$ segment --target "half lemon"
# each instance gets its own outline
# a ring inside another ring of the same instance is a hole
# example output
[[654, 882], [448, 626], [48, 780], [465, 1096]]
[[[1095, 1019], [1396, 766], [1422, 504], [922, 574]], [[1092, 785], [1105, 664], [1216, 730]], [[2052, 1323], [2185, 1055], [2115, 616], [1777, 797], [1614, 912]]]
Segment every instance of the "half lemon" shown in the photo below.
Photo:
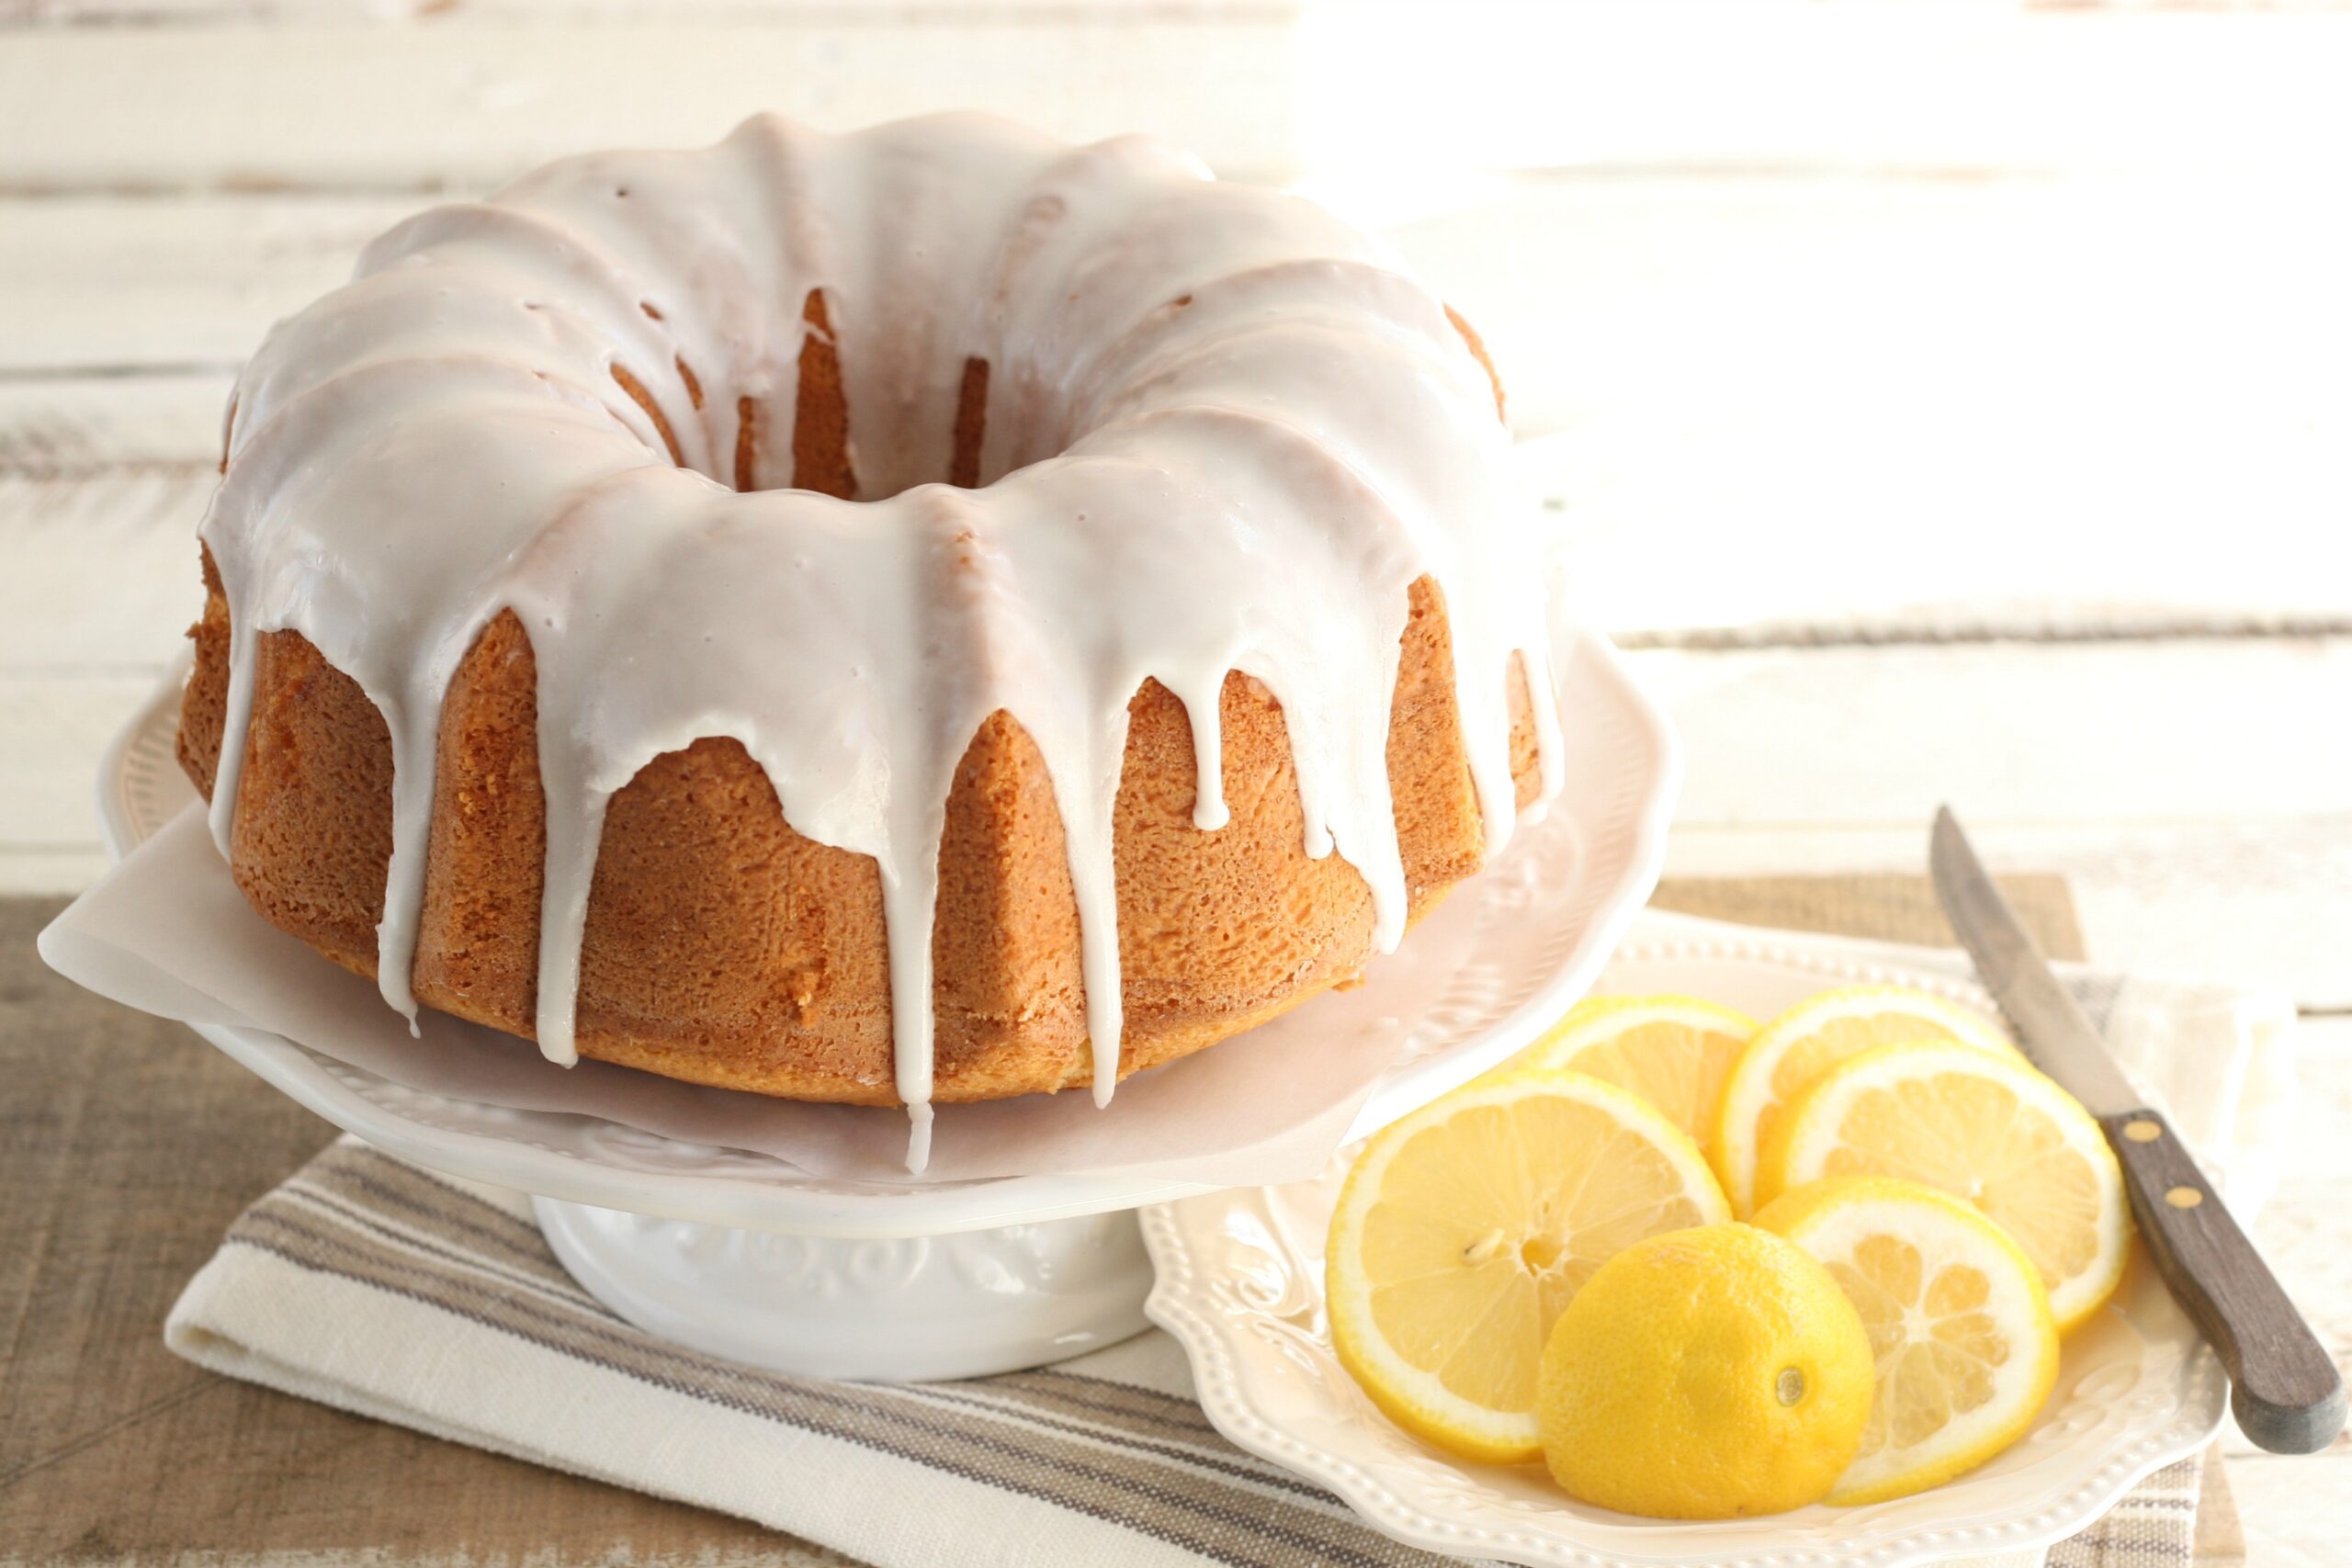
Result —
[[1540, 1454], [1537, 1375], [1547, 1337], [1564, 1308], [1604, 1261], [1651, 1235], [1729, 1221], [1729, 1208], [1696, 1145], [1656, 1110], [1626, 1090], [1580, 1075], [1535, 1072], [1472, 1083], [1389, 1126], [1367, 1143], [1346, 1182], [1329, 1229], [1325, 1280], [1334, 1344], [1340, 1361], [1382, 1410], [1405, 1428], [1453, 1453], [1480, 1461], [1516, 1462]]

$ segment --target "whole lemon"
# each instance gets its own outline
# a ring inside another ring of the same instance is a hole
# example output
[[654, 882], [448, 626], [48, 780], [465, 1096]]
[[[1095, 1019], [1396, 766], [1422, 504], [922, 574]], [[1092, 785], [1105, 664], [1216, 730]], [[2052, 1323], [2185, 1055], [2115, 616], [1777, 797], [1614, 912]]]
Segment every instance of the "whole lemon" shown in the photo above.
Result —
[[1622, 1251], [1598, 1269], [1556, 1322], [1541, 1361], [1537, 1405], [1545, 1459], [1555, 1478], [1573, 1497], [1598, 1506], [1653, 1517], [1707, 1519], [1776, 1513], [1824, 1498], [1859, 1450], [1871, 1408], [1874, 1380], [1872, 1349], [1857, 1312], [1825, 1267], [1784, 1238], [1746, 1224], [1724, 1224], [1657, 1235]]

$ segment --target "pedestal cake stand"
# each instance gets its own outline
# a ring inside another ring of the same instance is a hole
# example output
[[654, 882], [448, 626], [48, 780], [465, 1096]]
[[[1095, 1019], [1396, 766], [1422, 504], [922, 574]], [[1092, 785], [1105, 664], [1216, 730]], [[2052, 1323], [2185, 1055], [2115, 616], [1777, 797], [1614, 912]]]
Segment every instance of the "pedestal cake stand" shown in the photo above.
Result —
[[[1153, 1275], [1133, 1211], [1212, 1188], [1125, 1174], [1033, 1177], [897, 1187], [812, 1179], [766, 1154], [689, 1143], [592, 1116], [508, 1109], [409, 1089], [258, 1029], [196, 1025], [205, 1038], [309, 1109], [396, 1156], [449, 1176], [527, 1191], [554, 1253], [594, 1297], [639, 1327], [695, 1348], [787, 1373], [841, 1378], [944, 1379], [1014, 1370], [1075, 1356], [1140, 1331]], [[1456, 892], [1393, 957], [1369, 965], [1363, 986], [1403, 1036], [1398, 1058], [1363, 1103], [1349, 1135], [1362, 1137], [1500, 1061], [1529, 1041], [1586, 989], [1657, 878], [1680, 762], [1672, 728], [1599, 635], [1564, 627], [1556, 636], [1566, 775], [1560, 799], [1542, 821], [1523, 826], [1497, 864]], [[173, 753], [183, 662], [115, 739], [101, 764], [98, 811], [109, 852], [119, 861], [195, 800]], [[1471, 956], [1442, 966], [1409, 961], [1417, 948]]]

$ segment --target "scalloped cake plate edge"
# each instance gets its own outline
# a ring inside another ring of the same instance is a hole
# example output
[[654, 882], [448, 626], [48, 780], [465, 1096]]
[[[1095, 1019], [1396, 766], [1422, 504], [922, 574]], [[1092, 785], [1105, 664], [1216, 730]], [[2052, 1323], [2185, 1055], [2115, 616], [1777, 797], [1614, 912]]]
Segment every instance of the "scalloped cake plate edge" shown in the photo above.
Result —
[[[2043, 1425], [2056, 1428], [2075, 1419], [2074, 1403], [2093, 1404], [2091, 1424], [2061, 1433], [2051, 1458], [1981, 1482], [2010, 1485], [2013, 1507], [1970, 1482], [1888, 1505], [1702, 1526], [1587, 1515], [1562, 1499], [1543, 1509], [1495, 1491], [1499, 1471], [1453, 1461], [1386, 1424], [1338, 1366], [1324, 1325], [1320, 1262], [1292, 1251], [1278, 1206], [1320, 1224], [1337, 1192], [1333, 1173], [1287, 1189], [1234, 1190], [1150, 1206], [1139, 1215], [1159, 1279], [1145, 1312], [1186, 1350], [1202, 1405], [1217, 1430], [1241, 1449], [1333, 1492], [1372, 1527], [1399, 1542], [1442, 1553], [1558, 1568], [1899, 1568], [2036, 1551], [2084, 1529], [2147, 1473], [2199, 1450], [2222, 1426], [2228, 1388], [2216, 1359], [2141, 1259], [2127, 1277], [2117, 1334], [2141, 1346], [2132, 1374], [2109, 1397], [2124, 1429], [2097, 1438], [2102, 1409], [2077, 1391], [2125, 1361], [2120, 1357], [2070, 1375], [2068, 1403], [2052, 1406]], [[1611, 964], [1640, 971], [1640, 989], [1709, 995], [1728, 968], [1776, 974], [1793, 991], [1854, 984], [1906, 984], [1987, 1011], [1991, 998], [1973, 984], [1892, 962], [1886, 944], [1761, 931], [1752, 935], [1636, 940], [1612, 956]], [[1257, 1253], [1248, 1269], [1218, 1268], [1214, 1248], [1238, 1233]]]
[[[465, 1107], [466, 1127], [430, 1112], [429, 1097], [398, 1089], [264, 1030], [197, 1024], [198, 1033], [307, 1108], [390, 1154], [450, 1175], [576, 1202], [706, 1224], [814, 1236], [891, 1237], [937, 1235], [1137, 1207], [1215, 1190], [1200, 1183], [1116, 1174], [1015, 1177], [928, 1188], [872, 1186], [803, 1178], [764, 1156], [676, 1145], [673, 1168], [654, 1170], [594, 1149], [593, 1118]], [[1599, 633], [1560, 626], [1563, 707], [1600, 708], [1612, 741], [1606, 756], [1571, 755], [1569, 770], [1604, 768], [1608, 799], [1555, 803], [1555, 813], [1577, 812], [1575, 919], [1540, 974], [1516, 976], [1521, 995], [1500, 1018], [1446, 1048], [1398, 1065], [1374, 1088], [1349, 1134], [1360, 1138], [1511, 1054], [1566, 1007], [1591, 981], [1657, 882], [1681, 773], [1680, 747], [1670, 722]], [[185, 650], [103, 754], [96, 789], [103, 843], [118, 861], [194, 796], [171, 763], [177, 697], [189, 664]], [[1509, 874], [1505, 863], [1473, 888]]]

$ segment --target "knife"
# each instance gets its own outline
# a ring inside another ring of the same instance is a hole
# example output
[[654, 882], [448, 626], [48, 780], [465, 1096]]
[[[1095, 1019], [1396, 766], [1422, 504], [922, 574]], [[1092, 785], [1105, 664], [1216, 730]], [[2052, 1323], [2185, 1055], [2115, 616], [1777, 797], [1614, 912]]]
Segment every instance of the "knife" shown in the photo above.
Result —
[[1944, 911], [2035, 1065], [2080, 1100], [2099, 1122], [2118, 1157], [2140, 1233], [2169, 1291], [2215, 1348], [2232, 1380], [2232, 1407], [2246, 1438], [2273, 1453], [2309, 1453], [2325, 1447], [2346, 1424], [2346, 1394], [2338, 1371], [2160, 1111], [2143, 1103], [2094, 1025], [2058, 980], [1976, 856], [1948, 807], [1938, 811], [1931, 838], [1930, 874]]

